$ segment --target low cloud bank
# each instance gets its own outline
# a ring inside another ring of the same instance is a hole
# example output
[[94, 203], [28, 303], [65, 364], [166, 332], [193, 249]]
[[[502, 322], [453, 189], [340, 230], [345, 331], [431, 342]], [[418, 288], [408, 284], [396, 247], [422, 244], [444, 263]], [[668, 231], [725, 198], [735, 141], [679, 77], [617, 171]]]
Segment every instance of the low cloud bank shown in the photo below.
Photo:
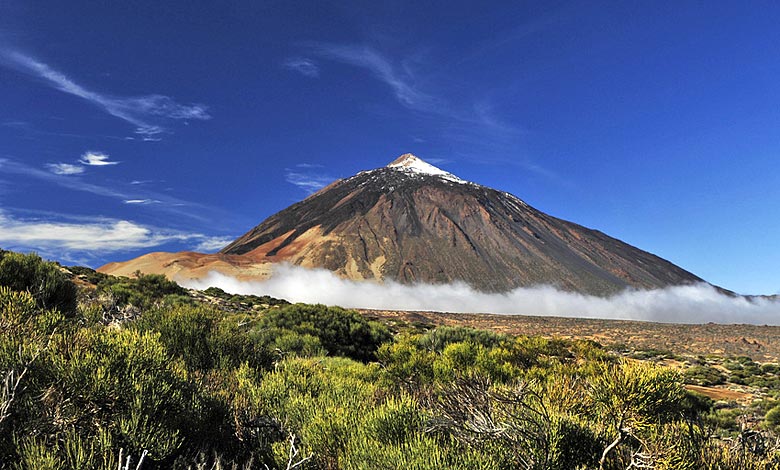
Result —
[[240, 281], [213, 271], [203, 279], [182, 282], [188, 287], [199, 289], [215, 286], [232, 293], [267, 295], [296, 302], [319, 303], [354, 308], [437, 311], [464, 313], [487, 313], [637, 320], [682, 323], [743, 323], [780, 325], [780, 301], [725, 296], [708, 284], [680, 286], [648, 291], [628, 290], [608, 298], [604, 298], [562, 291], [550, 286], [519, 288], [506, 293], [486, 293], [475, 290], [464, 283], [406, 285], [391, 281], [383, 283], [345, 280], [324, 269], [309, 269], [288, 265], [279, 265], [269, 280], [258, 282]]

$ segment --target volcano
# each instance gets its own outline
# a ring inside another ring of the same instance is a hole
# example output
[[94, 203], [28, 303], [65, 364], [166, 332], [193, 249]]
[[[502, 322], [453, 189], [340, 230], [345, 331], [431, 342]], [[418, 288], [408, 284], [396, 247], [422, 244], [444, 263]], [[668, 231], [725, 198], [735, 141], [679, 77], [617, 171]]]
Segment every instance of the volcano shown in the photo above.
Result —
[[629, 288], [648, 289], [703, 282], [699, 277], [661, 258], [592, 229], [545, 214], [511, 194], [463, 180], [410, 154], [404, 154], [385, 167], [359, 173], [334, 182], [311, 196], [271, 216], [215, 254], [184, 253], [154, 253], [123, 263], [111, 263], [99, 269], [103, 272], [125, 275], [135, 271], [163, 273], [171, 277], [201, 277], [213, 270], [244, 279], [263, 279], [272, 274], [274, 264], [284, 262], [306, 267], [327, 269], [343, 277], [358, 280], [392, 280], [404, 283], [446, 283], [459, 281], [485, 292], [504, 292], [515, 288], [544, 284], [571, 291], [604, 296]]

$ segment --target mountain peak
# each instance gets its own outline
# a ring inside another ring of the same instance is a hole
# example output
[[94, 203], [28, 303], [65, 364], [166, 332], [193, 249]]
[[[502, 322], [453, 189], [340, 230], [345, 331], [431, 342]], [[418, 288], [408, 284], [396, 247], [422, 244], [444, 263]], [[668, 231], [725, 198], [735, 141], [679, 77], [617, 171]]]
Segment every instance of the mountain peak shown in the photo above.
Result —
[[411, 153], [406, 153], [401, 155], [387, 165], [388, 167], [401, 166], [408, 163], [406, 162], [422, 161], [422, 159]]
[[274, 269], [269, 263], [283, 263], [330, 270], [348, 279], [386, 280], [412, 284], [462, 282], [476, 289], [488, 292], [506, 292], [521, 287], [548, 285], [590, 295], [611, 295], [629, 288], [655, 288], [701, 282], [700, 278], [662, 259], [599, 232], [544, 214], [507, 193], [461, 180], [410, 154], [404, 154], [386, 167], [365, 171], [333, 183], [316, 194], [271, 216], [215, 254], [148, 255], [133, 261], [104, 267], [102, 272], [131, 273], [140, 268], [147, 272], [163, 272], [183, 277], [205, 277], [211, 269], [245, 280], [265, 280]]
[[452, 174], [426, 162], [418, 157], [410, 153], [407, 153], [400, 156], [387, 165], [386, 167], [413, 173], [438, 176], [454, 182], [464, 183], [465, 181]]

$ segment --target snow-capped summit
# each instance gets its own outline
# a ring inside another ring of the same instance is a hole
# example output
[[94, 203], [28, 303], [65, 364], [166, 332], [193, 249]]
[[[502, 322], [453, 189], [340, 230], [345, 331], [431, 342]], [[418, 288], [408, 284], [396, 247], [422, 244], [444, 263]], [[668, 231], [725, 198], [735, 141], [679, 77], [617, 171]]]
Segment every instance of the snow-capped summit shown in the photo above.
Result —
[[463, 183], [467, 182], [454, 175], [426, 162], [418, 157], [410, 153], [407, 153], [402, 155], [387, 165], [387, 167], [419, 174], [435, 175], [454, 182]]

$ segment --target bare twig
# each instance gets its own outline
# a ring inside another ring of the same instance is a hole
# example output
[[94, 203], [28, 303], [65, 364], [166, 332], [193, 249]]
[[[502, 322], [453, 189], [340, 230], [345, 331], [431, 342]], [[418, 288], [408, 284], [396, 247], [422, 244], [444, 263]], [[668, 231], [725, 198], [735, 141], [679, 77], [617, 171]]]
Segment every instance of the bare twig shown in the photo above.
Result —
[[[20, 386], [22, 380], [35, 360], [39, 357], [43, 350], [48, 349], [52, 337], [56, 330], [51, 333], [44, 349], [39, 347], [30, 359], [25, 363], [21, 372], [17, 374], [15, 370], [11, 369], [5, 375], [0, 393], [0, 424], [11, 415], [11, 406], [15, 398]], [[20, 345], [18, 352], [20, 363], [22, 356], [22, 349]]]
[[[302, 465], [313, 457], [313, 453], [307, 456], [299, 459], [300, 452], [295, 444], [296, 436], [292, 432], [289, 436], [290, 444], [288, 454], [288, 460], [286, 466], [286, 470], [292, 470]], [[270, 468], [266, 465], [264, 465], [266, 470], [270, 470]]]
[[444, 387], [429, 405], [438, 412], [430, 422], [425, 432], [443, 431], [460, 441], [470, 445], [482, 442], [498, 440], [506, 442], [512, 451], [516, 468], [524, 469], [539, 468], [547, 468], [550, 447], [549, 436], [551, 424], [549, 413], [544, 404], [543, 398], [532, 383], [524, 383], [510, 389], [494, 388], [489, 380], [483, 377], [463, 377]]
[[7, 372], [4, 379], [2, 388], [0, 391], [0, 424], [10, 416], [10, 412], [11, 406], [15, 398], [16, 392], [22, 379], [28, 371], [28, 367], [26, 367], [17, 375], [13, 369]]
[[599, 470], [603, 470], [608, 454], [617, 446], [623, 441], [624, 437], [624, 433], [620, 430], [617, 438], [613, 441], [605, 448], [599, 461]]
[[[123, 457], [124, 449], [120, 448], [119, 452], [118, 465], [118, 470], [130, 470], [130, 466], [132, 462], [132, 457], [129, 453], [126, 457], [124, 467], [123, 464]], [[144, 450], [134, 470], [140, 470], [142, 466], [144, 459], [148, 455], [148, 451]]]
[[136, 470], [140, 470], [141, 467], [144, 460], [148, 453], [148, 451], [147, 450], [143, 450], [142, 454], [136, 467]]

